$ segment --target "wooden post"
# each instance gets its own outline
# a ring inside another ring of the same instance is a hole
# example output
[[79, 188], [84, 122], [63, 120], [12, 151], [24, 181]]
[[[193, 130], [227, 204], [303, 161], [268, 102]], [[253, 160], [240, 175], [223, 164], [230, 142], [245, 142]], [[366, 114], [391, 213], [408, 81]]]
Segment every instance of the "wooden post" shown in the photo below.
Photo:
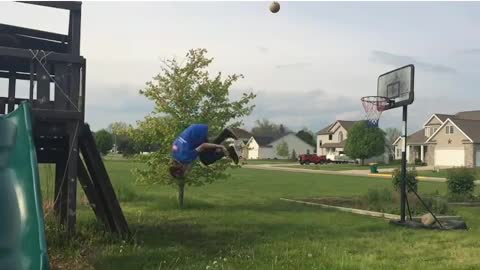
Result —
[[32, 61], [31, 59], [30, 63], [30, 67], [29, 84], [29, 99], [31, 104], [33, 104], [34, 94], [34, 83], [35, 75], [34, 77], [35, 72], [35, 68], [36, 66], [33, 59]]
[[0, 115], [1, 115], [5, 114], [5, 110], [6, 104], [4, 101], [5, 100], [0, 99]]
[[48, 108], [48, 106], [50, 99], [50, 77], [45, 69], [50, 65], [47, 64], [43, 67], [40, 63], [37, 69], [37, 103], [40, 108]]
[[66, 180], [67, 186], [67, 218], [66, 222], [68, 233], [70, 234], [74, 233], [75, 229], [76, 219], [76, 212], [77, 178], [78, 175], [77, 168], [79, 156], [78, 147], [79, 121], [68, 123], [69, 143], [69, 152], [67, 160], [67, 176]]
[[69, 40], [69, 53], [73, 54], [74, 55], [80, 55], [80, 44], [81, 22], [81, 9], [77, 9], [79, 10], [70, 10], [69, 23], [69, 34], [68, 32]]
[[65, 96], [70, 94], [69, 89], [70, 91], [70, 70], [65, 63], [56, 63], [55, 66], [55, 78], [56, 82], [55, 87], [55, 93], [54, 108], [57, 110], [66, 110], [68, 101]]
[[13, 111], [14, 110], [15, 100], [16, 81], [15, 71], [11, 70], [10, 71], [9, 81], [8, 88], [8, 108], [7, 112], [9, 113]]
[[54, 210], [57, 217], [58, 217], [61, 224], [65, 224], [67, 213], [67, 196], [66, 169], [67, 153], [63, 152], [56, 161], [55, 183], [54, 200]]
[[96, 216], [98, 220], [103, 222], [111, 231], [115, 231], [115, 222], [112, 218], [112, 216], [107, 214], [105, 207], [107, 205], [103, 201], [101, 196], [99, 192], [99, 188], [92, 179], [88, 173], [87, 169], [81, 159], [79, 159], [77, 168], [78, 172], [78, 178], [85, 193], [89, 201], [89, 203]]

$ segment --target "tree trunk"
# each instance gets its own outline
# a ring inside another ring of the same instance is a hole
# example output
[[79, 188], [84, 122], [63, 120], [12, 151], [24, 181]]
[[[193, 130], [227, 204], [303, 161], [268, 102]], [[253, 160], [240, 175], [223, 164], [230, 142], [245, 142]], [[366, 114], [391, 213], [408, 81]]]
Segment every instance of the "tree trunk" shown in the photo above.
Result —
[[364, 166], [364, 159], [362, 157], [361, 162], [361, 166]]
[[178, 205], [180, 209], [183, 209], [184, 203], [184, 196], [185, 184], [184, 179], [181, 179], [178, 184]]

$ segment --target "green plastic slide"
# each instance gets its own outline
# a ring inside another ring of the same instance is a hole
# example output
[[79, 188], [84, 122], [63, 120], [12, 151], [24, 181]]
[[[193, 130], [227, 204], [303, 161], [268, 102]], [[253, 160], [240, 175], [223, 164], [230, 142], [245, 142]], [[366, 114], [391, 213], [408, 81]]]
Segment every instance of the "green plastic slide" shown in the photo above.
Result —
[[49, 270], [44, 225], [44, 219], [37, 161], [32, 133], [31, 109], [29, 103], [22, 103], [16, 110], [6, 116], [0, 116], [0, 270]]

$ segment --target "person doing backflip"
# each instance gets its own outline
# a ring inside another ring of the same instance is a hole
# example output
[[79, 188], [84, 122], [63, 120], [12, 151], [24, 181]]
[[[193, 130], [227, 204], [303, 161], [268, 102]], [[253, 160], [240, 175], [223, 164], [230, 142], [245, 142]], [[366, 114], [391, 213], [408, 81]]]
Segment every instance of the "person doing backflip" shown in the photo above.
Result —
[[208, 142], [208, 125], [204, 124], [192, 124], [181, 133], [174, 141], [172, 147], [172, 151], [173, 163], [169, 169], [171, 175], [176, 178], [185, 177], [191, 168], [194, 161], [198, 158], [202, 164], [207, 166], [214, 163], [226, 156], [230, 157], [237, 165], [239, 159], [237, 154], [233, 145], [226, 147], [224, 144], [227, 139], [237, 139], [234, 133], [228, 128], [223, 130], [220, 135], [215, 138], [212, 142]]

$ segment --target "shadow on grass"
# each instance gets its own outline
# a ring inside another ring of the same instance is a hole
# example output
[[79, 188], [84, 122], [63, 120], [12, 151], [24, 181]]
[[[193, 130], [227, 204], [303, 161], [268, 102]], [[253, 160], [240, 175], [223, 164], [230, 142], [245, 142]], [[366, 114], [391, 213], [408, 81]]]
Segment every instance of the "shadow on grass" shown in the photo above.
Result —
[[205, 210], [214, 208], [219, 207], [214, 204], [203, 200], [190, 198], [186, 198], [182, 209], [179, 208], [178, 202], [176, 197], [157, 196], [149, 195], [145, 196], [143, 194], [144, 198], [129, 202], [124, 205], [129, 206], [137, 206], [141, 207], [143, 211], [148, 212], [168, 211], [195, 210]]
[[[193, 265], [199, 265], [226, 252], [247, 253], [263, 245], [283, 246], [285, 243], [336, 242], [350, 239], [375, 238], [389, 232], [395, 231], [401, 233], [403, 229], [389, 225], [385, 220], [374, 218], [364, 217], [332, 210], [294, 204], [278, 200], [252, 201], [234, 205], [217, 205], [201, 200], [188, 200], [189, 209], [177, 210], [175, 198], [156, 197], [144, 211], [144, 216], [137, 220], [131, 219], [130, 226], [136, 242], [140, 243], [141, 249], [132, 249], [122, 254], [114, 252], [100, 258], [96, 263], [99, 269], [189, 269], [183, 266], [189, 266], [193, 269], [197, 269]], [[159, 266], [164, 259], [169, 265]], [[158, 203], [163, 205], [160, 209], [154, 205]]]
[[[372, 237], [383, 234], [396, 228], [387, 225], [370, 222], [359, 224], [353, 226], [344, 220], [337, 226], [331, 222], [336, 220], [334, 216], [330, 216], [325, 224], [273, 223], [262, 222], [250, 223], [246, 219], [244, 223], [230, 224], [226, 227], [218, 224], [195, 224], [193, 220], [178, 220], [157, 225], [139, 225], [132, 227], [136, 232], [136, 237], [142, 244], [142, 251], [122, 255], [114, 254], [101, 258], [98, 263], [103, 267], [111, 266], [107, 269], [125, 269], [157, 269], [161, 260], [166, 259], [169, 264], [177, 258], [180, 260], [179, 265], [187, 266], [178, 269], [198, 269], [192, 266], [192, 262], [200, 263], [224, 254], [229, 254], [233, 252], [237, 254], [250, 254], [256, 249], [264, 245], [282, 246], [286, 243], [303, 243], [334, 241], [340, 241], [344, 239], [358, 239], [366, 236], [366, 232]], [[184, 256], [190, 257], [189, 263], [185, 260]], [[165, 269], [177, 269], [176, 267], [168, 267]]]
[[[201, 207], [202, 204], [184, 210], [168, 209], [170, 211], [177, 211], [181, 215], [183, 210], [185, 215], [171, 218], [159, 219], [153, 224], [134, 224], [131, 230], [136, 232], [136, 237], [143, 240], [146, 246], [156, 247], [178, 245], [186, 246], [208, 254], [212, 246], [214, 251], [233, 243], [248, 243], [248, 245], [254, 245], [266, 235], [273, 239], [278, 238], [282, 235], [289, 235], [286, 231], [294, 232], [300, 236], [311, 238], [313, 232], [316, 237], [328, 236], [335, 231], [349, 232], [353, 235], [366, 231], [379, 232], [395, 228], [387, 225], [387, 221], [377, 218], [360, 216], [329, 209], [325, 209], [288, 203], [288, 202], [279, 201], [260, 205], [251, 204], [243, 205], [235, 205], [227, 207], [219, 207], [212, 213], [204, 210], [212, 207], [210, 203], [205, 203], [208, 207]], [[279, 216], [280, 220], [271, 219], [270, 216]], [[292, 216], [291, 223], [286, 216]], [[324, 222], [318, 222], [318, 218], [322, 218]], [[307, 216], [309, 220], [300, 220]], [[207, 220], [210, 215], [212, 220]], [[236, 220], [232, 224], [232, 218]], [[194, 211], [190, 210], [199, 210], [202, 212]], [[237, 218], [241, 216], [245, 218]]]

